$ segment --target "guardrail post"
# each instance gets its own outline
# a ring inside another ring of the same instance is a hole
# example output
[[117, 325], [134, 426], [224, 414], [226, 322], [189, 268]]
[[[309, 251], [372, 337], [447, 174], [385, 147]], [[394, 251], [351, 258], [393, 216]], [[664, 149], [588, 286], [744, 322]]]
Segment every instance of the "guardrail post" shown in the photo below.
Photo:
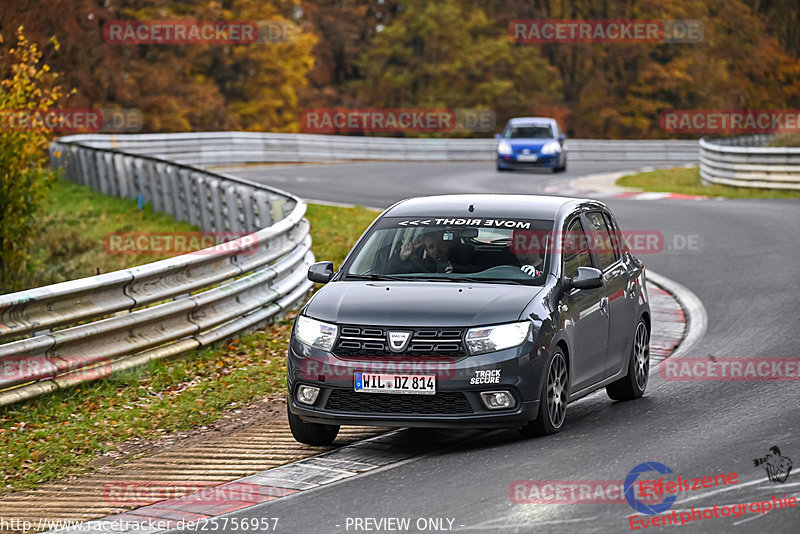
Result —
[[279, 220], [283, 217], [284, 199], [278, 197], [274, 197], [271, 202], [272, 210], [272, 216], [273, 220]]
[[269, 201], [269, 195], [260, 191], [256, 191], [254, 194], [254, 202], [256, 206], [256, 225], [259, 227], [265, 227], [270, 226], [275, 219], [273, 218]]

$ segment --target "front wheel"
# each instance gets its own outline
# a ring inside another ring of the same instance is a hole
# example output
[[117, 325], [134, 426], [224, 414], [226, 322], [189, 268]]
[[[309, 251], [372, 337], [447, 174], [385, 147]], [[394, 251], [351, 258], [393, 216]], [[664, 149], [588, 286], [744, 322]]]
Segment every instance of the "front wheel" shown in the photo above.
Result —
[[538, 417], [520, 429], [520, 434], [525, 437], [543, 436], [553, 434], [561, 430], [565, 421], [568, 397], [568, 370], [566, 359], [560, 349], [557, 349], [544, 368], [546, 373], [540, 397]]
[[305, 422], [298, 416], [294, 414], [287, 407], [287, 413], [289, 425], [293, 436], [297, 441], [308, 445], [321, 446], [330, 445], [335, 439], [339, 432], [340, 426]]
[[606, 387], [607, 394], [611, 399], [620, 401], [631, 400], [642, 397], [647, 385], [649, 377], [649, 333], [644, 320], [640, 319], [636, 328], [633, 345], [631, 352], [626, 376], [614, 382]]

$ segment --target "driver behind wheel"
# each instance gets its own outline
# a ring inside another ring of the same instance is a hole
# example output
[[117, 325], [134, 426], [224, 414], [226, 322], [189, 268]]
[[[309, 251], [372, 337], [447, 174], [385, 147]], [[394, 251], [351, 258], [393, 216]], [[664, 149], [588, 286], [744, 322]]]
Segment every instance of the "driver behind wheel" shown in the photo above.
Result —
[[536, 232], [525, 230], [514, 230], [509, 247], [514, 254], [520, 265], [520, 269], [526, 274], [532, 277], [541, 277], [544, 266], [544, 258], [541, 243]]
[[454, 236], [452, 232], [437, 229], [429, 231], [404, 244], [401, 249], [395, 261], [395, 267], [400, 267], [402, 272], [457, 273], [474, 272], [473, 266], [457, 257]]

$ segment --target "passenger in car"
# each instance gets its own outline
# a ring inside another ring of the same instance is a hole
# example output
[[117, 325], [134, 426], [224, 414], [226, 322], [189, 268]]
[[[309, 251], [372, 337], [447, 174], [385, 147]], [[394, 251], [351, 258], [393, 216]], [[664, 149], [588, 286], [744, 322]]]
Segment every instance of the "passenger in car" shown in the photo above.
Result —
[[541, 276], [544, 268], [544, 259], [543, 250], [541, 250], [540, 242], [534, 232], [522, 230], [514, 230], [509, 247], [514, 254], [519, 264], [521, 270], [532, 277], [537, 277]]

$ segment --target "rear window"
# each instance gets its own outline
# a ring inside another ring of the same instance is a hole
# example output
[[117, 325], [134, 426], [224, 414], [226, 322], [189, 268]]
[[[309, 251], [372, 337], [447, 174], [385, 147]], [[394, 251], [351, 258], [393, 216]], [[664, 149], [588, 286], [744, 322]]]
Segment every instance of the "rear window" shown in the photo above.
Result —
[[531, 219], [426, 217], [412, 218], [385, 217], [376, 223], [343, 268], [345, 279], [378, 278], [397, 278], [407, 280], [464, 280], [500, 283], [515, 283], [535, 285], [543, 283], [549, 256], [546, 244], [553, 226], [553, 221]]

